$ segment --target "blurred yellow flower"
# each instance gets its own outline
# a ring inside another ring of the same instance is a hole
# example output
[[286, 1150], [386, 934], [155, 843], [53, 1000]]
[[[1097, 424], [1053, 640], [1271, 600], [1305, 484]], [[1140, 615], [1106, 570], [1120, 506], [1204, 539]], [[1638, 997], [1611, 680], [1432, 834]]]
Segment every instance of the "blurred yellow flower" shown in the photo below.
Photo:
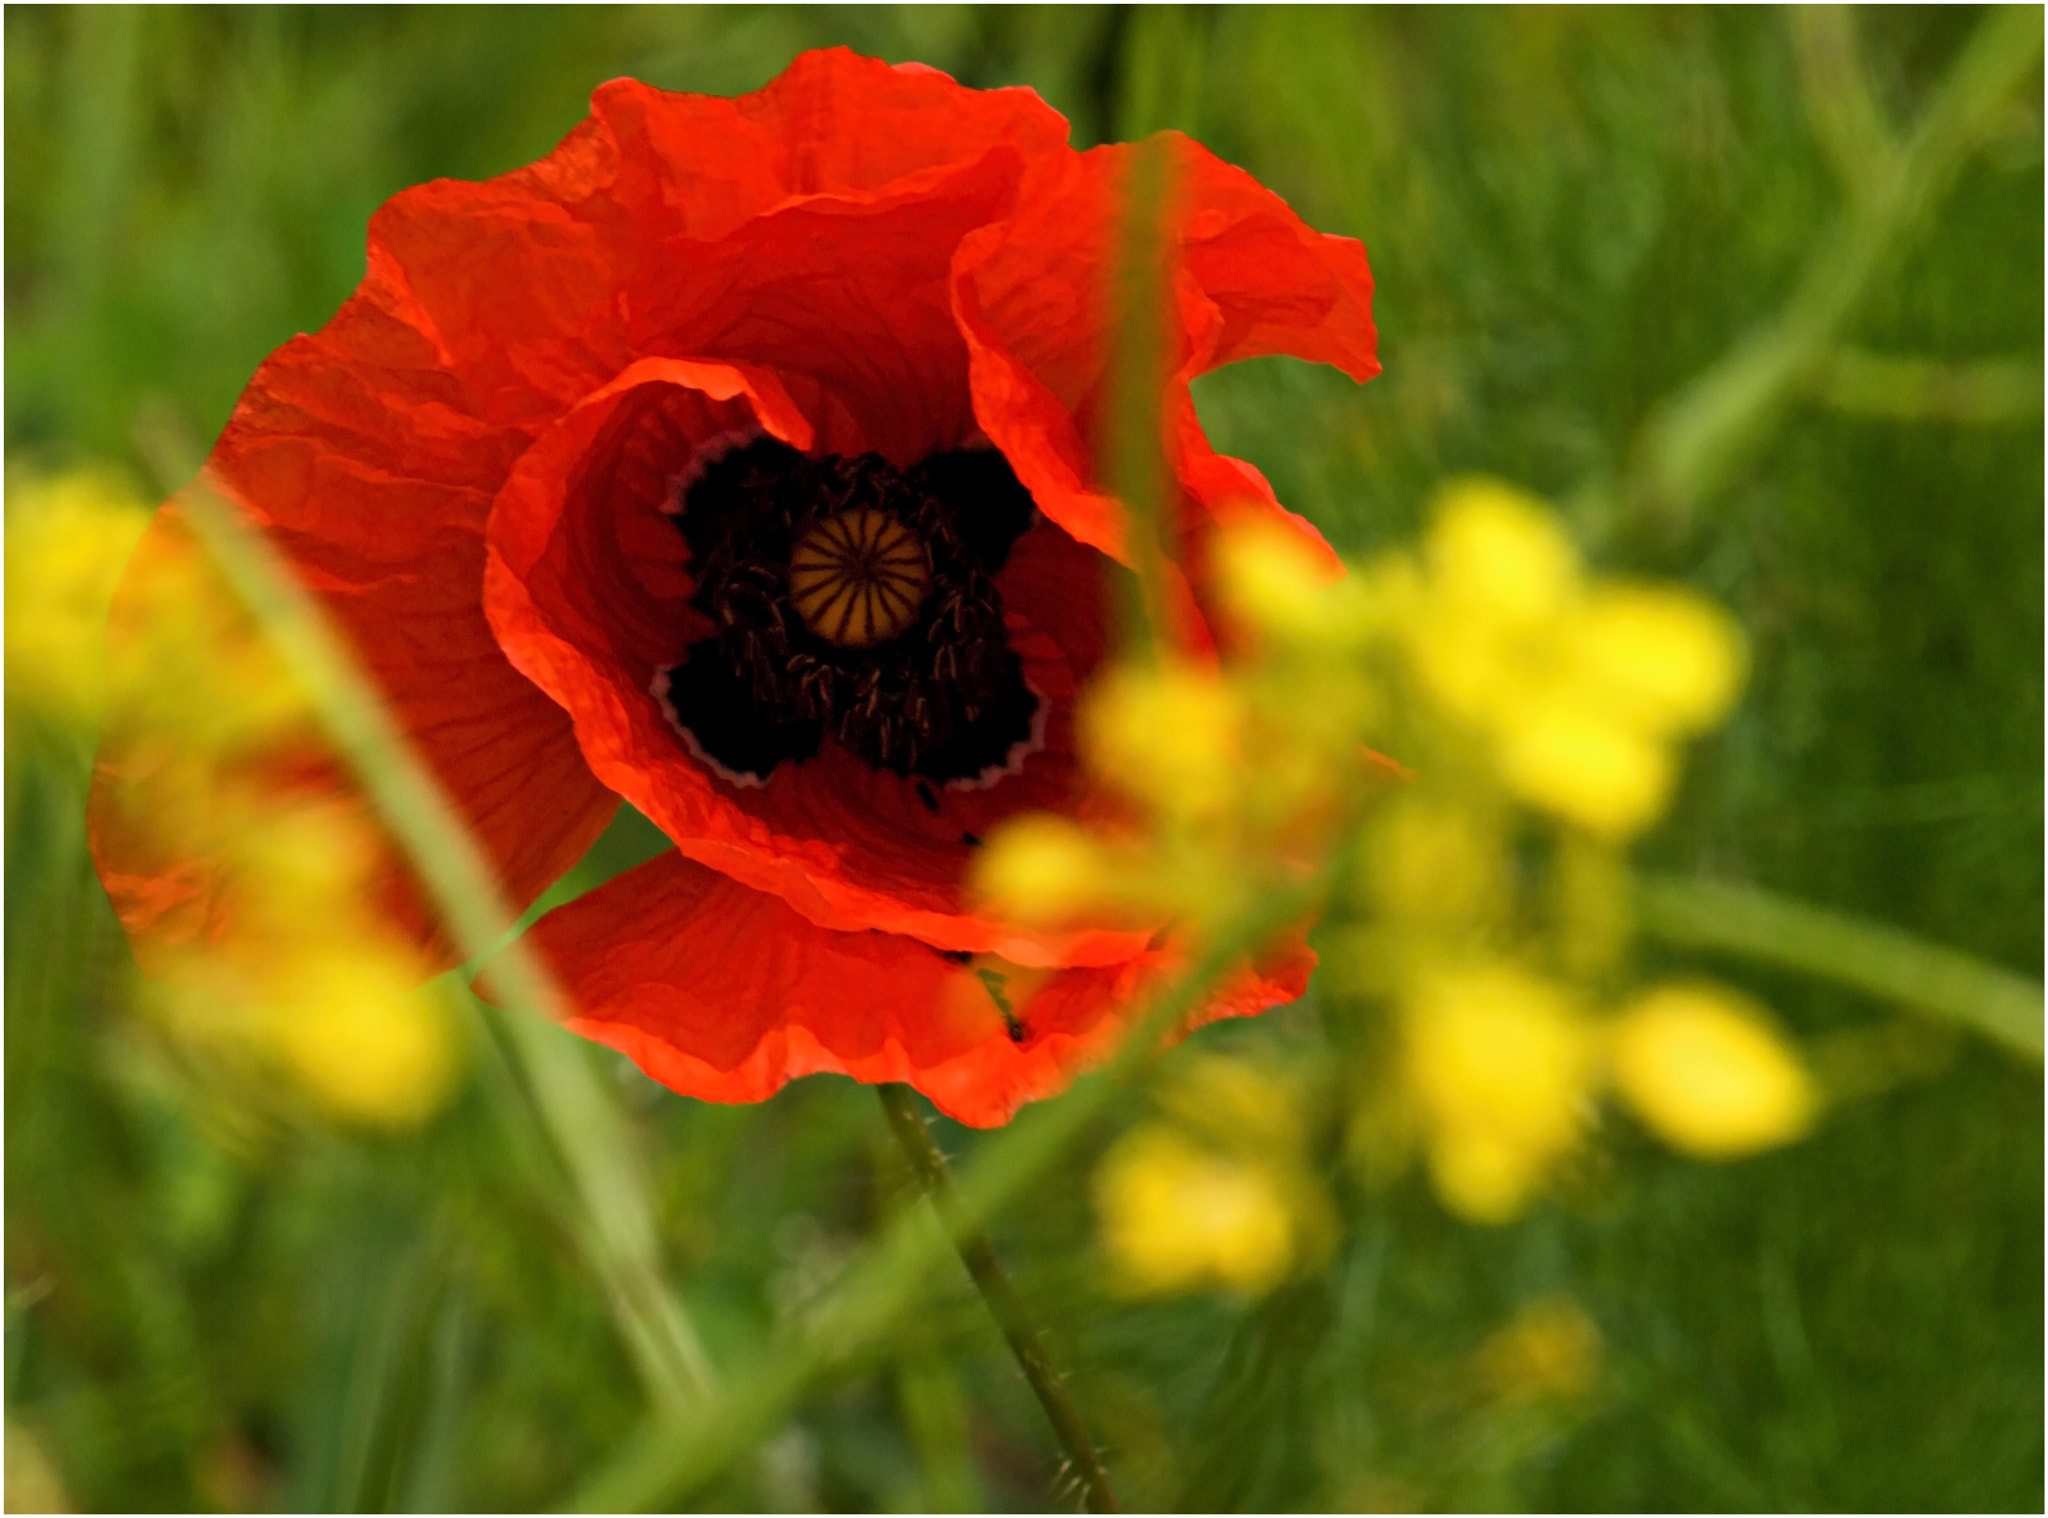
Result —
[[1653, 991], [1624, 1013], [1613, 1029], [1609, 1066], [1617, 1089], [1650, 1128], [1677, 1148], [1708, 1158], [1733, 1157], [1792, 1141], [1808, 1132], [1818, 1108], [1814, 1083], [1800, 1060], [1753, 1004], [1729, 991], [1704, 985], [1677, 985]]
[[[239, 810], [243, 813], [224, 850], [248, 883], [239, 893], [264, 937], [272, 943], [296, 943], [332, 937], [338, 924], [352, 917], [375, 866], [375, 845], [366, 820], [344, 801], [308, 798], [247, 798]], [[227, 810], [227, 796], [216, 796], [214, 817]]]
[[1498, 482], [1465, 479], [1440, 491], [1426, 544], [1426, 575], [1410, 598], [1404, 645], [1419, 687], [1443, 712], [1487, 738], [1503, 783], [1520, 800], [1612, 842], [1632, 836], [1662, 814], [1676, 774], [1670, 741], [1702, 731], [1724, 716], [1743, 683], [1745, 652], [1740, 630], [1723, 611], [1681, 589], [1584, 583], [1576, 552], [1558, 520], [1533, 497]]
[[103, 467], [87, 467], [49, 479], [9, 478], [5, 518], [5, 620], [7, 692], [10, 703], [87, 725], [98, 720], [104, 690], [106, 620], [115, 585], [149, 518], [150, 507], [119, 472]]
[[1427, 1156], [1431, 1178], [1443, 1203], [1466, 1219], [1485, 1224], [1503, 1224], [1518, 1216], [1545, 1182], [1553, 1156], [1542, 1146], [1526, 1143], [1491, 1127], [1447, 1125], [1428, 1135]]
[[1437, 615], [1418, 618], [1409, 625], [1408, 656], [1423, 691], [1441, 711], [1470, 726], [1488, 731], [1505, 713], [1524, 700], [1539, 677], [1529, 666], [1526, 651], [1512, 648], [1486, 624]]
[[[218, 905], [242, 929], [221, 944], [204, 934], [155, 972], [142, 1000], [174, 1038], [223, 1062], [226, 1069], [290, 1077], [290, 1089], [343, 1121], [386, 1127], [411, 1126], [435, 1112], [452, 1089], [460, 1051], [449, 1008], [421, 988], [433, 967], [373, 906], [379, 867], [376, 835], [357, 804], [326, 796], [295, 795], [261, 788], [217, 764], [200, 770], [205, 783], [193, 795], [223, 843]], [[159, 822], [175, 830], [180, 819], [164, 816]]]
[[1571, 678], [1617, 719], [1651, 735], [1688, 734], [1710, 727], [1727, 713], [1744, 679], [1746, 656], [1741, 630], [1723, 610], [1685, 591], [1660, 587], [1617, 585], [1597, 588], [1571, 630]]
[[109, 672], [124, 710], [140, 728], [199, 755], [229, 757], [286, 734], [312, 718], [312, 698], [225, 583], [218, 568], [188, 538], [153, 537], [146, 571], [131, 582], [135, 635]]
[[1477, 1222], [1503, 1222], [1518, 1213], [1555, 1162], [1577, 1142], [1593, 1074], [1594, 1041], [1588, 1025], [1557, 986], [1509, 965], [1483, 965], [1462, 969], [1432, 969], [1419, 976], [1405, 1009], [1406, 1075], [1421, 1117], [1432, 1176], [1446, 1205]]
[[1502, 778], [1518, 798], [1606, 838], [1617, 839], [1634, 834], [1663, 812], [1673, 781], [1673, 765], [1665, 745], [1598, 708], [1568, 696], [1530, 703], [1501, 734], [1498, 754]]
[[412, 956], [393, 946], [339, 944], [302, 956], [292, 967], [292, 996], [271, 1011], [273, 1038], [293, 1073], [328, 1108], [344, 1118], [377, 1126], [410, 1127], [436, 1110], [448, 1092], [456, 1067], [456, 1034], [447, 1012], [419, 987], [420, 967]]
[[1215, 1286], [1260, 1293], [1284, 1280], [1298, 1257], [1297, 1227], [1285, 1180], [1266, 1164], [1213, 1152], [1167, 1127], [1154, 1124], [1127, 1135], [1109, 1152], [1095, 1178], [1095, 1199], [1107, 1252], [1124, 1288], [1142, 1296]]
[[1407, 618], [1407, 653], [1423, 690], [1452, 717], [1487, 731], [1497, 731], [1554, 682], [1559, 628], [1582, 597], [1578, 555], [1555, 517], [1535, 498], [1502, 482], [1470, 478], [1450, 483], [1437, 493], [1424, 545], [1424, 576]]
[[1080, 712], [1080, 740], [1084, 757], [1095, 772], [1113, 781], [1134, 799], [1183, 818], [1212, 814], [1227, 805], [1239, 787], [1241, 714], [1238, 701], [1218, 670], [1182, 663], [1154, 666], [1118, 664], [1091, 688]]
[[1068, 918], [1100, 903], [1113, 887], [1116, 862], [1088, 832], [1065, 818], [1047, 813], [1032, 813], [1009, 821], [990, 837], [976, 859], [971, 882], [976, 894], [996, 909], [1026, 923], [1049, 923]]

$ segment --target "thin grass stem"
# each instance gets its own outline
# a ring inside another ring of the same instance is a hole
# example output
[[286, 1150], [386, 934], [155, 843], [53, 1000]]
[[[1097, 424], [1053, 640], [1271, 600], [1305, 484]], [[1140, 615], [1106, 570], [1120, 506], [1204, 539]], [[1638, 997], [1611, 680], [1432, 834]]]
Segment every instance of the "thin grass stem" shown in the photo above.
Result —
[[1951, 949], [1927, 942], [1896, 928], [1797, 902], [1755, 888], [1674, 877], [1653, 877], [1637, 882], [1637, 915], [1644, 930], [1668, 941], [1695, 948], [1724, 951], [1827, 979], [1922, 1013], [1957, 1022], [2035, 1060], [2043, 1058], [2043, 985]]
[[712, 1390], [709, 1366], [696, 1331], [660, 1271], [647, 1189], [612, 1103], [579, 1051], [562, 1052], [543, 1023], [559, 1023], [562, 998], [545, 965], [515, 933], [518, 917], [500, 889], [494, 869], [319, 607], [269, 540], [248, 525], [233, 499], [204, 473], [176, 502], [204, 547], [294, 674], [304, 683], [323, 725], [416, 869], [460, 950], [472, 962], [491, 955], [493, 996], [514, 1015], [499, 1024], [540, 1122], [561, 1158], [586, 1224], [578, 1232], [649, 1392], [658, 1405], [677, 1407], [702, 1400]]
[[1679, 526], [1752, 461], [1793, 399], [1820, 379], [1844, 326], [1908, 239], [1947, 190], [1963, 163], [1996, 122], [2010, 95], [2038, 65], [2044, 41], [2040, 13], [2032, 8], [2002, 7], [1989, 10], [1939, 83], [1904, 147], [1868, 165], [1852, 205], [1831, 233], [1817, 241], [1789, 299], [1775, 318], [1737, 341], [1719, 360], [1658, 407], [1644, 427], [1634, 485], [1642, 504]]
[[1126, 556], [1132, 572], [1118, 617], [1124, 657], [1148, 663], [1171, 645], [1163, 505], [1168, 472], [1163, 445], [1161, 403], [1167, 380], [1164, 303], [1171, 288], [1163, 221], [1172, 187], [1169, 139], [1155, 136], [1130, 147], [1115, 294], [1118, 310], [1112, 377], [1112, 425], [1104, 462], [1108, 483], [1122, 507]]

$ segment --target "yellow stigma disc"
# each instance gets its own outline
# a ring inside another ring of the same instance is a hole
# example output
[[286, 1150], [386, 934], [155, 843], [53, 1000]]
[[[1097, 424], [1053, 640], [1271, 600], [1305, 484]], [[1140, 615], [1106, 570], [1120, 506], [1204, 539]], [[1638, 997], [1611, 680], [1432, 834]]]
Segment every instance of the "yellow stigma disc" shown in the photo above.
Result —
[[885, 512], [859, 508], [838, 513], [817, 523], [797, 544], [791, 556], [789, 578], [791, 602], [808, 627], [819, 636], [843, 648], [866, 648], [898, 635], [914, 621], [930, 584], [925, 547], [913, 532]]

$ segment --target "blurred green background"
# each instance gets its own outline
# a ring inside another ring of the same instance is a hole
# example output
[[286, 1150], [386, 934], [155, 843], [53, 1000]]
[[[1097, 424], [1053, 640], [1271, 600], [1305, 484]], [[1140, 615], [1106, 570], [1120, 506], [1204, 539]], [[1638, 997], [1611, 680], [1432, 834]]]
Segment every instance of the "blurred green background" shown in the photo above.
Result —
[[[1742, 880], [1895, 924], [2032, 976], [2042, 960], [2042, 85], [2038, 60], [1986, 108], [1922, 204], [1886, 223], [1873, 269], [1742, 433], [1715, 434], [1717, 479], [1689, 495], [1656, 484], [1659, 409], [1796, 301], [1872, 197], [1860, 175], [1925, 118], [1988, 13], [1946, 6], [1803, 17], [1776, 11], [933, 8], [7, 9], [6, 424], [10, 471], [112, 461], [156, 494], [143, 438], [212, 438], [264, 354], [327, 319], [361, 276], [367, 216], [407, 184], [505, 172], [548, 151], [609, 76], [720, 94], [753, 89], [818, 44], [931, 63], [973, 86], [1029, 84], [1069, 118], [1081, 146], [1176, 125], [1282, 193], [1316, 227], [1363, 238], [1376, 271], [1385, 375], [1366, 387], [1283, 359], [1237, 365], [1198, 387], [1208, 428], [1347, 551], [1406, 541], [1442, 476], [1483, 469], [1557, 500], [1603, 568], [1681, 579], [1735, 609], [1753, 637], [1753, 682], [1733, 723], [1694, 754], [1679, 807], [1638, 855], [1647, 866]], [[1616, 1126], [1593, 1170], [1512, 1227], [1452, 1222], [1417, 1180], [1370, 1197], [1331, 1166], [1345, 1218], [1331, 1268], [1257, 1303], [1217, 1295], [1135, 1306], [1106, 1294], [1092, 1258], [1084, 1155], [1043, 1182], [994, 1229], [1135, 1506], [1357, 1508], [2039, 1510], [2043, 1501], [2041, 1068], [1961, 1035], [1937, 1037], [1929, 1074], [1836, 1111], [1803, 1146], [1719, 1168], [1679, 1158]], [[6, 1382], [9, 1506], [60, 1499], [80, 1508], [527, 1509], [563, 1501], [643, 1417], [642, 1386], [511, 1072], [484, 1045], [461, 1097], [422, 1133], [374, 1139], [226, 1103], [127, 1011], [133, 968], [81, 850], [83, 749], [9, 712], [7, 797]], [[756, 1108], [687, 1102], [580, 1045], [564, 1056], [600, 1071], [649, 1186], [659, 1253], [721, 1368], [757, 1361], [904, 1189], [871, 1095], [844, 1081], [806, 1080]], [[782, 1434], [696, 1500], [738, 1508], [1042, 1508], [1057, 1461], [1042, 1419], [966, 1281], [948, 1279], [885, 1356], [802, 1401]], [[1472, 1356], [1520, 1308], [1562, 1292], [1590, 1314], [1604, 1348], [1597, 1390], [1568, 1404], [1501, 1407], [1473, 1390]], [[1809, 1039], [1889, 1023], [1875, 1002], [1734, 962], [1710, 964]], [[1199, 1040], [1314, 1047], [1313, 1005]], [[578, 871], [587, 886], [650, 847], [628, 818]]]

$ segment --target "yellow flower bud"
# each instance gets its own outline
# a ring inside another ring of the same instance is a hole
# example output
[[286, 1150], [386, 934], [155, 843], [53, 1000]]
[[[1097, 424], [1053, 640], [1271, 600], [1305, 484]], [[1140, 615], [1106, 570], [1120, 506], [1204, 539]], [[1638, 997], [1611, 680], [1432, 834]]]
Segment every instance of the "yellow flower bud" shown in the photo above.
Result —
[[1214, 1154], [1166, 1128], [1153, 1125], [1130, 1134], [1109, 1152], [1095, 1178], [1095, 1196], [1105, 1248], [1125, 1287], [1136, 1294], [1160, 1294], [1215, 1284], [1253, 1293], [1270, 1289], [1287, 1275], [1298, 1254], [1295, 1221], [1283, 1181], [1264, 1165]]
[[971, 883], [976, 894], [998, 909], [1024, 922], [1052, 922], [1071, 916], [1099, 902], [1108, 892], [1113, 864], [1099, 844], [1075, 824], [1050, 814], [1026, 814], [1009, 822], [991, 836], [976, 860]]
[[1611, 840], [1621, 840], [1639, 831], [1663, 811], [1675, 776], [1664, 744], [1577, 702], [1555, 696], [1532, 702], [1519, 711], [1500, 739], [1498, 755], [1503, 780], [1519, 798]]
[[1588, 700], [1651, 735], [1699, 732], [1713, 725], [1727, 712], [1742, 684], [1746, 659], [1741, 630], [1723, 610], [1684, 591], [1640, 586], [1610, 586], [1597, 591], [1576, 621], [1571, 638], [1571, 677], [1582, 683]]
[[1452, 621], [1480, 621], [1504, 629], [1525, 628], [1559, 615], [1578, 593], [1578, 554], [1553, 513], [1534, 497], [1496, 480], [1470, 478], [1451, 482], [1439, 492], [1426, 542], [1426, 554], [1434, 587]]
[[1239, 750], [1240, 708], [1234, 694], [1216, 671], [1182, 663], [1154, 667], [1118, 666], [1090, 690], [1081, 714], [1081, 743], [1090, 766], [1135, 798], [1182, 816], [1210, 814], [1226, 805], [1236, 791], [1241, 759]]
[[1786, 1143], [1805, 1135], [1815, 1118], [1817, 1100], [1813, 1083], [1803, 1064], [1752, 1003], [1724, 989], [1682, 984], [1653, 991], [1625, 1013], [1614, 1028], [1610, 1056], [1613, 1079], [1622, 1096], [1652, 1130], [1674, 1146], [1704, 1157], [1725, 1159]]
[[1520, 1214], [1542, 1183], [1551, 1154], [1487, 1128], [1454, 1126], [1439, 1129], [1430, 1136], [1427, 1152], [1430, 1174], [1439, 1197], [1449, 1209], [1474, 1222], [1492, 1225], [1508, 1223]]

